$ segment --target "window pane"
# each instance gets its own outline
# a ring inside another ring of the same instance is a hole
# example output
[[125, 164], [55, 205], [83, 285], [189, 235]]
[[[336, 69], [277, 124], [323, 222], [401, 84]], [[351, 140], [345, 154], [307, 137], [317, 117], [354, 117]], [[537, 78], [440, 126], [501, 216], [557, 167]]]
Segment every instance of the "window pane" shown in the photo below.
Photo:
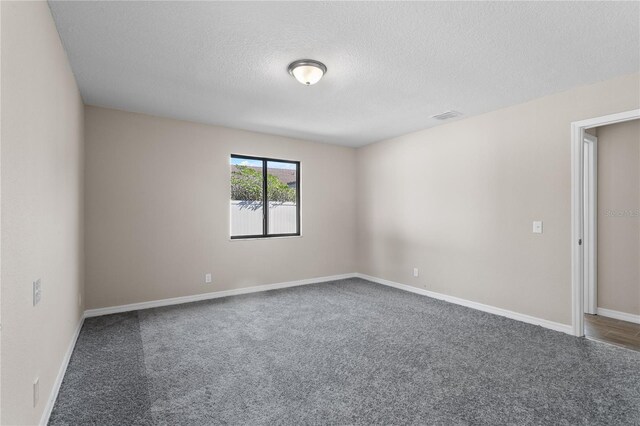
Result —
[[263, 235], [263, 172], [262, 161], [236, 157], [231, 157], [231, 198], [230, 202], [231, 220], [231, 236], [238, 236]]
[[297, 180], [297, 164], [283, 162], [267, 161], [267, 191], [269, 207], [268, 216], [269, 225], [268, 230], [270, 235], [277, 234], [293, 234], [297, 232], [297, 206], [296, 202]]

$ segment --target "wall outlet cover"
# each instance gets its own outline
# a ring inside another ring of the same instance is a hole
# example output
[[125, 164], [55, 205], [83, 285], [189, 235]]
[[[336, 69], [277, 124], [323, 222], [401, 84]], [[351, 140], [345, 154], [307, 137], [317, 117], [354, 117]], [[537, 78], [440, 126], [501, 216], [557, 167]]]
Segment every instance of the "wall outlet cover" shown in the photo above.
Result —
[[210, 284], [208, 283], [212, 283], [212, 275], [211, 273], [207, 273], [205, 276], [205, 283]]
[[538, 234], [542, 234], [543, 232], [543, 222], [541, 221], [533, 221], [533, 227], [532, 232]]

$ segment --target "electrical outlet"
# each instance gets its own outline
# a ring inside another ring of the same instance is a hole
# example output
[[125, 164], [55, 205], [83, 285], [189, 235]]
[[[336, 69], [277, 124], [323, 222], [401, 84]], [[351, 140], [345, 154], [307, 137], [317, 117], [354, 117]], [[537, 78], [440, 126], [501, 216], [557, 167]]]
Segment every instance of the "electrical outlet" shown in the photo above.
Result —
[[38, 377], [34, 380], [33, 385], [33, 406], [36, 407], [38, 403], [39, 399], [39, 377]]
[[413, 271], [413, 276], [415, 277], [419, 277], [419, 270], [418, 268], [414, 268]]
[[532, 232], [538, 234], [542, 234], [543, 232], [543, 222], [541, 221], [534, 221], [533, 223], [533, 227]]
[[33, 282], [33, 306], [35, 306], [40, 302], [41, 298], [41, 281], [39, 278], [38, 280]]
[[207, 273], [206, 275], [205, 273], [205, 283], [207, 284], [212, 283], [212, 275], [211, 273]]

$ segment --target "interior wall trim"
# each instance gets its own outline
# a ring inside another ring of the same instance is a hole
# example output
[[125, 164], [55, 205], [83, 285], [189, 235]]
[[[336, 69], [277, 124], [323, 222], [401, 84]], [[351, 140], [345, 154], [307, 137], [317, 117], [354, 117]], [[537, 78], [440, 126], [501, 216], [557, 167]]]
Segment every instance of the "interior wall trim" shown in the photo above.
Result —
[[464, 299], [411, 286], [359, 273], [358, 272], [357, 277], [380, 284], [444, 301], [512, 319], [530, 324], [541, 326], [548, 329], [573, 335], [573, 329], [571, 325], [559, 323], [539, 318], [492, 306]]
[[634, 323], [640, 324], [640, 315], [632, 314], [614, 310], [603, 308], [597, 308], [597, 315]]
[[[584, 140], [585, 130], [600, 126], [640, 119], [640, 109], [637, 109], [578, 121], [571, 122], [571, 245], [572, 308], [572, 317], [573, 335], [578, 336], [584, 336], [584, 279], [585, 249], [582, 244], [583, 234], [583, 221], [584, 191], [583, 185], [584, 159]], [[595, 243], [592, 238], [591, 243]]]
[[109, 307], [85, 310], [85, 317], [92, 317], [158, 307], [188, 303], [193, 302], [225, 297], [266, 291], [298, 286], [345, 279], [356, 277], [356, 273], [348, 273], [346, 274], [336, 275], [270, 284], [227, 290], [178, 297]]
[[49, 395], [39, 424], [42, 426], [46, 426], [48, 423], [53, 409], [58, 396], [59, 391], [65, 375], [74, 349], [84, 322], [85, 316], [83, 315], [80, 319], [61, 364], [55, 381]]
[[563, 324], [540, 318], [468, 300], [399, 283], [360, 273], [344, 274], [271, 284], [248, 287], [179, 297], [124, 305], [85, 310], [85, 318], [111, 314], [193, 302], [278, 289], [358, 277], [375, 283], [384, 285], [464, 306], [527, 323], [541, 326], [556, 331], [572, 334], [572, 325]]

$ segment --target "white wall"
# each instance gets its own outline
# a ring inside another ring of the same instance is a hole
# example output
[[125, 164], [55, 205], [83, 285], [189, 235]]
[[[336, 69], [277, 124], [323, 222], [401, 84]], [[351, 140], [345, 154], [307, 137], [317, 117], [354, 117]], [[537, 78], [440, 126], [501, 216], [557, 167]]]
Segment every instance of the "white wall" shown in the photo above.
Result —
[[[88, 308], [98, 308], [273, 283], [355, 272], [355, 149], [336, 146], [94, 107], [85, 107], [86, 160], [86, 287]], [[262, 156], [301, 161], [301, 237], [253, 240], [230, 240], [230, 173], [229, 158], [231, 154]], [[213, 285], [204, 285], [205, 273], [213, 273]]]
[[[358, 266], [362, 273], [506, 309], [563, 324], [571, 324], [570, 177], [570, 122], [633, 109], [640, 107], [640, 75], [635, 74], [545, 97], [519, 105], [373, 144], [359, 149], [357, 159]], [[532, 234], [533, 220], [544, 220], [544, 234]], [[421, 270], [418, 279], [412, 276], [414, 266]]]
[[[6, 425], [21, 424], [37, 424], [40, 420], [63, 360], [80, 319], [84, 307], [77, 301], [83, 290], [83, 222], [83, 105], [47, 4], [43, 2], [3, 2], [1, 7], [2, 92], [1, 167], [1, 239], [2, 267], [1, 276], [2, 308], [1, 423]], [[42, 300], [38, 306], [32, 307], [32, 280], [42, 279]], [[34, 408], [32, 385], [37, 376], [40, 380], [40, 400]]]

